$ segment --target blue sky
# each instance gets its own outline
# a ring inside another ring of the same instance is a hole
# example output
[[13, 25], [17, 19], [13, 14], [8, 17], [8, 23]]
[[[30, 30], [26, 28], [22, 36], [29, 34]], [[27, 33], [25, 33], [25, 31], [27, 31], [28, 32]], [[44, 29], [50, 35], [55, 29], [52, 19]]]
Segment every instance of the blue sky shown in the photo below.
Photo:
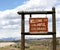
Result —
[[24, 2], [25, 1], [27, 0], [0, 0], [0, 9], [1, 11], [9, 9], [12, 9], [18, 6], [18, 5], [22, 5]]
[[[2, 38], [6, 37], [4, 38], [9, 37], [20, 37], [21, 35], [21, 16], [16, 13], [19, 11], [46, 11], [44, 10], [51, 11], [53, 6], [54, 7], [56, 8], [56, 25], [57, 31], [56, 29], [57, 33], [57, 37], [60, 37], [60, 33], [59, 35], [60, 31], [60, 0], [0, 0], [0, 38]], [[49, 20], [49, 24], [48, 25], [49, 31], [53, 31], [50, 29], [52, 29], [51, 16], [52, 15], [31, 15], [34, 17], [41, 17], [39, 16], [44, 17], [46, 17], [47, 16]], [[29, 20], [29, 15], [26, 15], [25, 18], [26, 23], [25, 24], [25, 31], [27, 31], [28, 33], [29, 29], [29, 23], [28, 18]], [[33, 36], [36, 37], [40, 37], [40, 36]], [[30, 36], [25, 36], [28, 37], [32, 37]], [[49, 36], [45, 36], [43, 37], [48, 37]], [[49, 37], [51, 37], [50, 35]], [[42, 37], [44, 36], [41, 36]]]

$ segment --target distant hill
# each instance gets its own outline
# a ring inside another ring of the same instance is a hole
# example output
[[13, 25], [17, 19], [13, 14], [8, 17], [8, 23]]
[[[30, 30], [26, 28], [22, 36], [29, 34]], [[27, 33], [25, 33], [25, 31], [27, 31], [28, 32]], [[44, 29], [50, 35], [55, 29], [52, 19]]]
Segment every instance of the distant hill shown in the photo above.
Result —
[[[18, 41], [22, 40], [18, 37], [10, 37], [6, 38], [0, 38], [0, 41]], [[44, 40], [51, 39], [53, 38], [26, 38], [26, 40]], [[60, 40], [60, 37], [58, 37], [56, 38]]]
[[6, 38], [1, 38], [0, 41], [16, 41], [21, 40], [17, 37], [10, 37]]

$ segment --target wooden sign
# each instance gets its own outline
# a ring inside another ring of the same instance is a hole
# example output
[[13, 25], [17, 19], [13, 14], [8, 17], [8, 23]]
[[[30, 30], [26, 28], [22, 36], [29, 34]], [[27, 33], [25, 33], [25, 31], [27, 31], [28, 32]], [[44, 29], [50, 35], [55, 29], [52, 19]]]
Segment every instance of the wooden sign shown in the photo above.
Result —
[[30, 18], [29, 21], [29, 31], [33, 33], [47, 33], [48, 31], [48, 18]]

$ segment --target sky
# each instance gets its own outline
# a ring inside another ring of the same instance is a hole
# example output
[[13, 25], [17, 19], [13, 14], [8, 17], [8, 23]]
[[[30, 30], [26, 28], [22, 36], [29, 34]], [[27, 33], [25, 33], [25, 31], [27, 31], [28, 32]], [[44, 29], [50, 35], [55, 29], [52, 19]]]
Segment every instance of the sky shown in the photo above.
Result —
[[17, 0], [0, 0], [0, 6], [1, 8], [0, 9], [1, 11], [9, 9], [13, 9], [19, 5], [22, 5], [25, 0], [19, 0], [21, 1]]
[[[19, 11], [51, 11], [53, 6], [54, 7], [56, 8], [56, 27], [57, 37], [60, 37], [60, 0], [0, 0], [0, 38], [14, 37], [21, 37], [21, 16], [16, 13]], [[48, 24], [48, 30], [51, 31], [52, 31], [52, 25], [51, 20], [52, 16], [51, 18], [52, 15], [32, 15], [32, 17], [41, 17], [39, 16], [44, 17], [46, 17], [47, 16], [49, 21]], [[29, 23], [28, 18], [29, 20], [29, 15], [26, 15], [25, 18], [25, 32], [29, 32]], [[29, 38], [30, 37], [38, 37], [36, 38], [43, 37], [52, 37], [50, 36], [25, 36]]]

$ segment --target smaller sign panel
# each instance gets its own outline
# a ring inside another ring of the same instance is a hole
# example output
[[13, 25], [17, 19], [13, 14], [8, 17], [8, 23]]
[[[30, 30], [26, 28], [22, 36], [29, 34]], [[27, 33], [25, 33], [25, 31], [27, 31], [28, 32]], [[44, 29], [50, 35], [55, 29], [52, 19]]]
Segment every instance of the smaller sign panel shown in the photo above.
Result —
[[47, 33], [48, 31], [48, 18], [30, 18], [29, 21], [29, 31], [33, 33]]

